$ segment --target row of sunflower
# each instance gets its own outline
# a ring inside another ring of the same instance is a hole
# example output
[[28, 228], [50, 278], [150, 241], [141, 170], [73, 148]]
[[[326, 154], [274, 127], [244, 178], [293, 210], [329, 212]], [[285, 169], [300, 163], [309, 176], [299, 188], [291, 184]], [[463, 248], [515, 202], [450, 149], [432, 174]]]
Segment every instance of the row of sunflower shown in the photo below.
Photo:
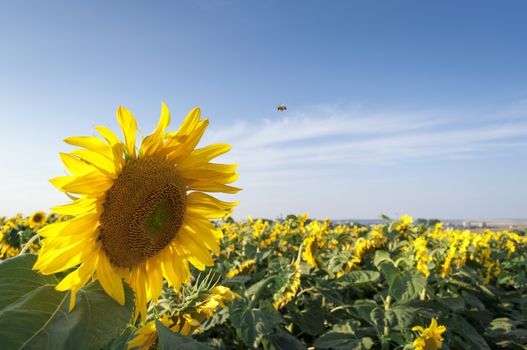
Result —
[[[230, 219], [215, 222], [221, 236], [221, 248], [214, 256], [215, 264], [203, 272], [191, 267], [189, 281], [177, 289], [165, 282], [157, 302], [148, 303], [145, 319], [124, 317], [120, 330], [113, 329], [112, 337], [105, 337], [106, 344], [96, 343], [102, 349], [152, 349], [188, 343], [191, 348], [245, 349], [250, 348], [279, 349], [438, 349], [459, 348], [490, 349], [501, 348], [520, 349], [527, 344], [527, 278], [525, 274], [527, 238], [525, 232], [504, 230], [476, 232], [443, 227], [443, 223], [415, 223], [407, 216], [375, 226], [336, 225], [329, 221], [310, 220], [306, 215], [298, 216], [291, 215], [284, 220], [254, 220], [234, 221]], [[35, 231], [52, 223], [63, 222], [69, 219], [39, 212], [29, 217], [0, 218], [2, 259], [10, 263], [31, 253], [38, 253], [40, 244]], [[98, 299], [105, 295], [104, 288], [98, 287]], [[0, 284], [5, 283], [2, 271], [0, 264]], [[135, 309], [131, 303], [119, 308]], [[127, 295], [134, 296], [127, 286]]]
[[208, 124], [197, 108], [190, 112], [176, 132], [166, 131], [170, 122], [169, 109], [163, 103], [160, 118], [154, 132], [143, 138], [132, 112], [120, 106], [116, 115], [125, 140], [103, 126], [95, 127], [99, 136], [75, 136], [64, 140], [78, 149], [59, 155], [69, 174], [49, 181], [72, 200], [51, 209], [57, 214], [36, 213], [30, 217], [0, 218], [0, 344], [2, 349], [253, 349], [409, 349], [470, 348], [475, 349], [518, 348], [527, 344], [527, 286], [525, 249], [527, 245], [525, 231], [473, 231], [444, 228], [439, 222], [416, 222], [408, 215], [376, 226], [336, 225], [330, 220], [312, 220], [306, 215], [292, 215], [282, 220], [249, 219], [236, 222], [229, 218], [237, 203], [220, 200], [207, 193], [236, 193], [240, 189], [230, 185], [237, 179], [236, 164], [211, 163], [213, 159], [229, 151], [230, 145], [217, 144], [196, 148]]
[[5, 217], [0, 217], [0, 259], [5, 259], [19, 255], [22, 249], [24, 248], [30, 252], [37, 252], [40, 245], [39, 246], [38, 236], [35, 236], [36, 231], [43, 226], [50, 223], [61, 221], [64, 217], [54, 214], [47, 214], [41, 211], [38, 211], [28, 217], [23, 218], [22, 214], [18, 214], [14, 217], [7, 218]]
[[525, 231], [492, 230], [475, 231], [445, 228], [441, 222], [420, 220], [416, 223], [406, 215], [395, 221], [387, 219], [384, 224], [369, 226], [332, 224], [330, 220], [318, 221], [292, 215], [283, 220], [249, 220], [240, 222], [226, 221], [221, 226], [224, 236], [219, 266], [215, 270], [231, 279], [224, 283], [246, 299], [234, 301], [236, 308], [230, 311], [231, 317], [247, 317], [246, 321], [261, 331], [246, 334], [233, 327], [224, 329], [224, 334], [233, 333], [229, 337], [242, 339], [246, 347], [285, 348], [350, 349], [411, 349], [468, 348], [472, 349], [523, 348], [527, 343], [527, 278], [525, 274], [527, 239]]

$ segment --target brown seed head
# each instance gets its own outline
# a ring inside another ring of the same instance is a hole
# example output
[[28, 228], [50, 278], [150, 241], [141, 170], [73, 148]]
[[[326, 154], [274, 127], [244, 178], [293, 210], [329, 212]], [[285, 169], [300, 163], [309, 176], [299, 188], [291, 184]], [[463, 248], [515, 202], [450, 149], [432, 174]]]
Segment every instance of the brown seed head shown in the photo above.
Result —
[[104, 251], [114, 265], [121, 267], [132, 267], [155, 255], [173, 240], [183, 223], [183, 219], [186, 208], [186, 187], [183, 180], [179, 175], [174, 165], [160, 159], [150, 158], [148, 159], [135, 159], [128, 162], [121, 173], [107, 193], [103, 206], [103, 211], [100, 221], [100, 237]]

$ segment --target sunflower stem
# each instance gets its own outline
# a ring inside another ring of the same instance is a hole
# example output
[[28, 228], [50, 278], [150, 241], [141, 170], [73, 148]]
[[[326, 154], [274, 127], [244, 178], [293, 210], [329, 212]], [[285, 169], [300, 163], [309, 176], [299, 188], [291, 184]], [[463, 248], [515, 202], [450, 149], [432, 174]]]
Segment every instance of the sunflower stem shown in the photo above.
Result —
[[38, 234], [35, 234], [24, 246], [18, 255], [22, 255], [23, 254], [29, 249], [31, 244], [36, 240], [40, 238], [39, 237]]

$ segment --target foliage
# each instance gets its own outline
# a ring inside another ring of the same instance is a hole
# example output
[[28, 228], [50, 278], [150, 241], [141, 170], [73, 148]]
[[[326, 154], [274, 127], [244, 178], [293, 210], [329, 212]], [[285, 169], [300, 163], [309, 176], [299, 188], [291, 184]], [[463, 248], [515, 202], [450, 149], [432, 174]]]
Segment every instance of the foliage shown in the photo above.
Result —
[[[38, 340], [40, 349], [90, 348], [123, 349], [131, 345], [164, 349], [304, 349], [312, 347], [320, 349], [410, 349], [421, 334], [411, 329], [425, 327], [434, 319], [445, 328], [443, 348], [520, 349], [527, 345], [527, 258], [524, 253], [527, 246], [527, 238], [523, 232], [485, 230], [481, 232], [444, 228], [441, 222], [421, 220], [415, 223], [408, 216], [376, 226], [337, 225], [329, 221], [312, 221], [306, 216], [290, 216], [282, 220], [255, 220], [237, 221], [227, 219], [217, 223], [224, 235], [215, 266], [202, 274], [194, 270], [191, 283], [176, 292], [165, 285], [161, 299], [157, 305], [150, 305], [146, 324], [132, 323], [133, 296], [127, 287], [127, 304], [122, 308], [105, 294], [95, 282], [78, 292], [87, 299], [69, 314], [67, 307], [68, 293], [55, 292], [56, 276], [42, 276], [31, 270], [35, 257], [29, 254], [11, 258], [5, 253], [0, 268], [0, 337], [4, 349], [31, 348]], [[17, 218], [0, 220], [2, 227], [11, 229]], [[32, 237], [32, 231], [17, 245], [16, 255]], [[0, 243], [4, 252], [10, 251], [10, 241], [3, 238]], [[38, 253], [38, 241], [33, 241], [31, 250]], [[17, 227], [24, 227], [20, 219]]]

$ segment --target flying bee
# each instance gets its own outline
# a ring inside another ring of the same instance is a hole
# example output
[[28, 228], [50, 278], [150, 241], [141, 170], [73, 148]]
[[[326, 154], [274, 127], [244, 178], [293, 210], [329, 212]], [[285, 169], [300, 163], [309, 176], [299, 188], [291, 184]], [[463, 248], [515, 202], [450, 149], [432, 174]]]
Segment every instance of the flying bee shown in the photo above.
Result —
[[284, 104], [281, 104], [277, 106], [277, 110], [282, 112], [288, 109], [286, 107]]

